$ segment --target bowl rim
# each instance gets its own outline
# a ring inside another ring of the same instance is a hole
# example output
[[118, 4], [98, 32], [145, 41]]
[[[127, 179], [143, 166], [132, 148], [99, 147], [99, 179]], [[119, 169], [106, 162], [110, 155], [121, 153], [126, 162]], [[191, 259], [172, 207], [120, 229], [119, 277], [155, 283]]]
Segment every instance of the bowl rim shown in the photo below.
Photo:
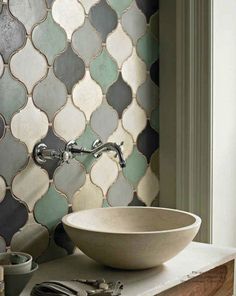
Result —
[[2, 255], [9, 256], [12, 254], [21, 255], [27, 257], [27, 261], [26, 261], [22, 263], [11, 265], [13, 264], [4, 264], [6, 265], [2, 264], [1, 266], [5, 267], [3, 268], [13, 269], [17, 267], [22, 267], [24, 266], [32, 263], [33, 259], [32, 255], [31, 255], [27, 253], [15, 251], [12, 251], [8, 252], [2, 252], [1, 251], [0, 256]]
[[[200, 217], [195, 214], [189, 212], [176, 209], [167, 208], [161, 207], [157, 207], [135, 206], [129, 207], [127, 206], [123, 206], [119, 207], [99, 208], [88, 209], [71, 213], [68, 214], [63, 217], [62, 220], [63, 225], [71, 227], [75, 229], [81, 230], [94, 233], [114, 234], [127, 235], [136, 235], [161, 234], [173, 232], [177, 232], [181, 231], [195, 228], [200, 227], [202, 221]], [[167, 230], [147, 231], [131, 231], [133, 232], [110, 231], [96, 230], [85, 227], [76, 226], [68, 221], [68, 218], [82, 212], [96, 210], [113, 210], [118, 208], [121, 209], [145, 209], [164, 210], [166, 211], [182, 213], [190, 216], [194, 218], [195, 222], [189, 225], [177, 228]]]

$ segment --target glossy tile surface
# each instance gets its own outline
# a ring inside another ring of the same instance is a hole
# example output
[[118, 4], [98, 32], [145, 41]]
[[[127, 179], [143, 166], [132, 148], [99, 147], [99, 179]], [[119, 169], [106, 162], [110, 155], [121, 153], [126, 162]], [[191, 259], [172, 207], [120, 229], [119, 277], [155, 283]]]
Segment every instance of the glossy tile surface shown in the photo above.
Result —
[[58, 24], [65, 30], [67, 34], [67, 38], [70, 40], [72, 35], [75, 30], [83, 24], [85, 16], [83, 8], [79, 1], [75, 0], [55, 0], [52, 7], [52, 13], [53, 17]]
[[66, 86], [68, 94], [71, 94], [73, 86], [80, 80], [82, 79], [85, 73], [85, 67], [84, 63], [82, 59], [78, 57], [72, 49], [70, 44], [68, 44], [66, 51], [56, 58], [54, 64], [54, 70], [55, 74]]
[[[29, 152], [32, 152], [34, 145], [38, 142], [47, 134], [48, 128], [48, 121], [47, 116], [34, 105], [31, 97], [29, 97], [27, 104], [22, 110], [14, 115], [11, 122], [11, 130], [14, 136], [26, 144]], [[21, 128], [18, 127], [21, 126]]]
[[49, 185], [49, 181], [48, 174], [40, 167], [36, 165], [34, 161], [30, 158], [29, 162], [25, 168], [21, 172], [17, 174], [13, 180], [12, 187], [13, 194], [27, 205], [28, 208], [31, 212], [33, 209], [35, 204], [47, 190]]
[[137, 6], [134, 0], [131, 5], [127, 11], [122, 15], [121, 20], [122, 26], [124, 30], [128, 33], [132, 40], [134, 44], [136, 44], [138, 39], [145, 34], [147, 26], [145, 17], [144, 15]]
[[29, 35], [31, 31], [33, 26], [39, 22], [45, 17], [46, 13], [46, 4], [44, 0], [10, 0], [9, 3], [9, 7], [11, 12], [19, 21], [23, 23], [26, 29]]
[[77, 83], [73, 89], [72, 95], [74, 104], [78, 107], [83, 111], [85, 115], [87, 120], [89, 121], [92, 113], [97, 109], [97, 107], [101, 105], [103, 96], [101, 87], [92, 79], [90, 74], [88, 70], [87, 70], [85, 75], [83, 79]]
[[13, 235], [25, 224], [28, 218], [28, 214], [27, 209], [24, 204], [20, 202], [13, 196], [9, 190], [7, 190], [6, 196], [0, 204], [0, 213], [1, 211], [0, 220], [0, 234], [5, 240], [8, 247], [9, 245]]
[[122, 117], [122, 114], [125, 109], [129, 106], [132, 101], [132, 91], [130, 87], [123, 79], [121, 74], [119, 74], [119, 76], [117, 80], [109, 87], [106, 97], [108, 102], [118, 113], [120, 118]]
[[125, 10], [131, 5], [132, 1], [133, 0], [118, 0], [120, 1], [114, 0], [107, 0], [107, 1], [112, 8], [116, 11], [119, 17], [120, 17]]
[[[84, 185], [86, 173], [84, 167], [76, 160], [74, 159], [69, 162], [69, 164], [65, 163], [61, 165], [61, 166], [57, 168], [54, 174], [54, 182], [56, 189], [65, 194], [66, 194], [69, 204], [70, 202], [71, 204], [74, 193], [77, 191]], [[66, 178], [64, 177], [67, 176]]]
[[[111, 56], [116, 60], [119, 67], [120, 68], [125, 60], [131, 55], [133, 49], [132, 44], [132, 42], [128, 35], [125, 33], [120, 23], [119, 23], [117, 27], [107, 38], [106, 45], [107, 43], [107, 49]], [[122, 46], [119, 45], [123, 44], [122, 45]]]
[[91, 182], [89, 175], [86, 176], [86, 181], [84, 185], [80, 190], [76, 192], [73, 198], [72, 207], [73, 211], [77, 211], [89, 209], [94, 208], [99, 208], [102, 206], [103, 198], [102, 190]]
[[92, 59], [99, 54], [102, 49], [102, 40], [95, 28], [92, 26], [88, 18], [86, 18], [84, 23], [82, 27], [78, 28], [73, 34], [72, 39], [72, 45], [76, 53], [82, 58], [86, 65], [87, 66], [88, 66]]
[[5, 181], [1, 175], [0, 177], [0, 203], [2, 201], [5, 196], [6, 190], [6, 185]]
[[5, 67], [4, 73], [0, 79], [0, 111], [1, 115], [3, 116], [7, 124], [9, 124], [12, 117], [15, 112], [16, 112], [26, 104], [27, 100], [27, 94], [25, 86], [20, 82], [18, 81], [12, 76], [8, 67]]
[[0, 140], [0, 153], [1, 157], [4, 161], [0, 161], [0, 175], [3, 176], [6, 181], [7, 184], [10, 185], [16, 173], [26, 165], [28, 157], [27, 148], [23, 143], [19, 142], [16, 138], [12, 136], [11, 132], [7, 128], [4, 138]]
[[142, 131], [145, 128], [147, 119], [144, 110], [140, 108], [136, 101], [137, 100], [133, 100], [130, 106], [125, 110], [122, 118], [122, 122], [124, 127], [133, 137], [134, 141], [136, 141], [138, 136]]
[[0, 53], [5, 63], [9, 62], [9, 57], [18, 49], [23, 46], [24, 43], [26, 38], [26, 33], [23, 25], [16, 19], [11, 15], [6, 5], [3, 5], [0, 15]]
[[33, 42], [36, 48], [47, 57], [48, 62], [51, 66], [56, 55], [57, 55], [63, 51], [67, 45], [67, 39], [65, 31], [54, 21], [50, 12], [49, 11], [46, 19], [45, 19], [43, 23], [41, 23], [34, 28], [32, 35]]
[[56, 77], [54, 73], [53, 68], [50, 68], [48, 72], [47, 77], [38, 83], [34, 89], [33, 94], [33, 100], [36, 106], [42, 110], [46, 113], [48, 117], [50, 122], [52, 122], [56, 112], [66, 103], [67, 99], [67, 91], [65, 85]]
[[98, 56], [91, 62], [90, 67], [90, 72], [93, 79], [98, 82], [98, 83], [102, 88], [103, 92], [105, 93], [111, 84], [116, 81], [116, 80], [118, 76], [118, 68], [117, 64], [107, 51], [108, 50], [104, 49], [99, 56]]
[[133, 189], [129, 182], [128, 181], [123, 175], [124, 174], [120, 172], [118, 177], [116, 181], [110, 188], [108, 192], [107, 197], [108, 201], [111, 206], [128, 206], [128, 204], [132, 201], [133, 197]]
[[58, 224], [61, 221], [62, 217], [68, 213], [68, 205], [66, 197], [55, 190], [54, 185], [51, 185], [47, 193], [43, 195], [43, 197], [36, 202], [34, 209], [34, 215], [37, 222], [47, 227], [50, 232], [53, 230], [54, 226]]
[[103, 154], [97, 161], [94, 165], [91, 170], [91, 179], [93, 183], [94, 183], [102, 189], [104, 196], [107, 192], [109, 188], [116, 179], [118, 175], [118, 166], [107, 154]]
[[110, 107], [107, 103], [104, 103], [92, 114], [91, 119], [91, 126], [93, 130], [97, 133], [103, 142], [107, 141], [108, 137], [112, 134], [117, 127], [118, 125], [118, 116], [115, 110]]
[[101, 37], [103, 42], [105, 42], [107, 36], [110, 32], [114, 30], [117, 24], [117, 16], [114, 10], [107, 4], [106, 0], [100, 0], [98, 3], [91, 8], [89, 14], [89, 18], [92, 24], [100, 34]]
[[4, 62], [0, 53], [0, 77], [1, 77], [4, 71]]
[[159, 8], [159, 1], [155, 0], [136, 0], [136, 2], [138, 6], [143, 12], [146, 16], [148, 23], [150, 18]]
[[75, 140], [76, 139], [82, 134], [84, 130], [86, 125], [84, 113], [74, 106], [70, 97], [68, 97], [66, 105], [57, 113], [54, 119], [53, 126], [55, 133], [68, 142], [71, 140]]
[[25, 46], [11, 58], [10, 67], [13, 75], [20, 80], [25, 84], [29, 93], [31, 93], [34, 85], [46, 74], [47, 70], [47, 65], [45, 57], [41, 54], [33, 47], [32, 43], [29, 38], [28, 38]]
[[99, 0], [80, 0], [80, 1], [84, 8], [86, 13], [88, 14], [91, 7], [95, 5], [95, 4], [99, 2]]
[[5, 126], [3, 117], [0, 115], [0, 139], [4, 136], [5, 132]]

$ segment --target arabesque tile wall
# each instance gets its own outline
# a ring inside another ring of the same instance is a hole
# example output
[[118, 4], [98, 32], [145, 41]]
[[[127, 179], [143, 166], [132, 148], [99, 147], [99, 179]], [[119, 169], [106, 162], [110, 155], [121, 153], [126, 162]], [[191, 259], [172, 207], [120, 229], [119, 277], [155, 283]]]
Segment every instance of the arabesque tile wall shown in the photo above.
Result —
[[[4, 251], [8, 248], [29, 252], [39, 261], [43, 261], [71, 253], [74, 247], [67, 237], [60, 222], [62, 216], [72, 210], [81, 210], [96, 207], [146, 205], [158, 204], [159, 183], [158, 162], [159, 134], [158, 69], [158, 0], [4, 0], [0, 5], [0, 247], [0, 251]], [[63, 148], [68, 140], [76, 140], [77, 144], [89, 149], [94, 140], [99, 138], [104, 142], [109, 141], [124, 142], [124, 153], [128, 166], [122, 171], [112, 153], [103, 155], [98, 159], [85, 155], [79, 156], [68, 164], [59, 164], [54, 161], [45, 163], [42, 167], [38, 166], [31, 157], [35, 144], [42, 141], [52, 148]]]

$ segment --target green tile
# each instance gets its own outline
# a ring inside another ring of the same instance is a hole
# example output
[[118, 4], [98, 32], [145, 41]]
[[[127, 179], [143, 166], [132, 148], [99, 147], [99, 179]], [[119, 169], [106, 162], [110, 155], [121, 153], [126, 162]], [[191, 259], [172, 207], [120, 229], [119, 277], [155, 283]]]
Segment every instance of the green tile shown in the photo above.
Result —
[[[98, 136], [92, 129], [88, 124], [84, 132], [76, 141], [77, 145], [80, 147], [86, 148], [87, 149], [91, 149], [94, 141], [99, 138]], [[90, 154], [82, 154], [76, 157], [76, 159], [80, 161], [85, 167], [86, 171], [88, 172], [90, 171], [93, 164], [97, 159], [92, 155]]]
[[117, 13], [119, 17], [120, 17], [125, 10], [130, 6], [133, 0], [118, 0], [120, 1], [114, 0], [107, 0], [107, 1], [110, 5]]
[[90, 63], [90, 70], [92, 78], [97, 81], [102, 88], [103, 92], [105, 93], [110, 85], [114, 83], [117, 80], [118, 76], [118, 68], [117, 63], [113, 60], [109, 54], [106, 49], [103, 49], [102, 53]]
[[54, 185], [51, 185], [47, 193], [39, 200], [37, 202], [35, 205], [34, 211], [34, 215], [37, 222], [40, 223], [45, 226], [50, 230], [48, 231], [52, 231], [55, 226], [60, 222], [62, 217], [68, 213], [68, 206], [67, 199], [61, 194], [55, 190]]
[[145, 174], [147, 166], [147, 161], [144, 155], [143, 155], [138, 151], [136, 147], [134, 147], [134, 149], [132, 153], [128, 158], [127, 161], [126, 166], [123, 171], [125, 176], [131, 184], [136, 188], [140, 180]]
[[33, 31], [32, 38], [34, 44], [47, 58], [48, 62], [51, 66], [56, 55], [57, 55], [62, 52], [65, 48], [67, 44], [67, 39], [65, 31], [54, 21], [52, 17], [51, 12], [49, 12], [46, 19], [36, 27]]
[[27, 95], [26, 90], [23, 84], [17, 80], [12, 77], [14, 76], [11, 75], [8, 67], [6, 67], [3, 75], [0, 80], [0, 111], [1, 113], [4, 117], [7, 124], [10, 124], [10, 121], [14, 113], [18, 111], [18, 110], [26, 104], [27, 100]]
[[137, 50], [138, 54], [147, 65], [149, 69], [153, 63], [158, 59], [159, 51], [158, 42], [157, 40], [152, 33], [151, 33], [149, 29], [138, 41], [137, 46]]

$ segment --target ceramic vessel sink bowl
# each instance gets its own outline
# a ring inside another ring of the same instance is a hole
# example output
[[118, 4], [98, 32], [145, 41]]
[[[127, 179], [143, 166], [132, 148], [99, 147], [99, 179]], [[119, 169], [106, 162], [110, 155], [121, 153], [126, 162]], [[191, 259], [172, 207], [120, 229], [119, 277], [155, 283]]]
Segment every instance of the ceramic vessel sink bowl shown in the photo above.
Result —
[[148, 207], [113, 207], [109, 208], [103, 208], [86, 210], [65, 215], [62, 220], [66, 231], [74, 243], [88, 256], [98, 262], [111, 267], [122, 269], [144, 269], [154, 267], [163, 263], [175, 256], [191, 242], [197, 233], [201, 224], [201, 220], [198, 216], [185, 212], [171, 209]]

